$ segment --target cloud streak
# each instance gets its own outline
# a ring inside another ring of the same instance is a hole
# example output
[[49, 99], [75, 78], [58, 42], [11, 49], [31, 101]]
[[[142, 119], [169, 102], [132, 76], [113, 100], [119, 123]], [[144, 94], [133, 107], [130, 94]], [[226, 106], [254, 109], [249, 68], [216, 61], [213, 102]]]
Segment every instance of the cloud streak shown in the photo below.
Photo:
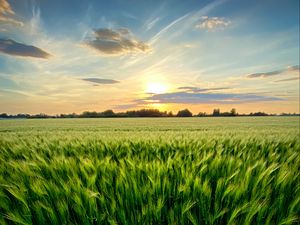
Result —
[[289, 67], [285, 69], [272, 71], [266, 72], [255, 73], [246, 75], [247, 78], [265, 78], [278, 75], [280, 75], [290, 72], [288, 73], [298, 72], [299, 74], [300, 67], [298, 66], [292, 66], [290, 67]]
[[22, 22], [17, 20], [14, 18], [12, 17], [16, 14], [15, 13], [11, 7], [8, 1], [6, 0], [0, 0], [0, 25], [1, 23], [8, 24], [6, 23], [11, 24], [22, 26], [23, 24]]
[[176, 25], [191, 15], [191, 13], [188, 13], [186, 14], [181, 17], [180, 17], [173, 21], [162, 29], [155, 35], [151, 38], [150, 43], [151, 45], [156, 43], [161, 37], [161, 36], [174, 26]]
[[223, 29], [227, 27], [231, 24], [231, 21], [227, 20], [224, 18], [218, 17], [214, 17], [202, 16], [196, 25], [195, 28], [200, 29], [205, 29], [210, 31], [218, 29]]
[[276, 82], [286, 82], [290, 81], [299, 80], [300, 78], [300, 77], [293, 77], [291, 78], [284, 79], [273, 81]]
[[51, 55], [45, 51], [37, 47], [30, 45], [22, 44], [10, 39], [1, 39], [0, 37], [0, 53], [6, 54], [14, 56], [29, 57], [48, 59]]
[[230, 89], [229, 87], [225, 87], [211, 88], [202, 88], [190, 86], [186, 86], [182, 87], [179, 87], [178, 90], [184, 90], [185, 92], [200, 93], [214, 91], [226, 90]]
[[98, 84], [112, 84], [119, 83], [119, 81], [111, 79], [107, 79], [93, 78], [85, 78], [81, 80], [85, 81], [90, 82]]
[[150, 46], [144, 42], [137, 40], [131, 33], [128, 29], [124, 28], [115, 30], [104, 28], [96, 29], [94, 31], [92, 40], [87, 41], [87, 45], [95, 49], [99, 53], [105, 55], [122, 55], [132, 53], [146, 52], [150, 50]]
[[0, 0], [0, 15], [13, 14], [14, 14], [14, 12], [11, 7], [9, 3], [8, 4], [7, 0]]

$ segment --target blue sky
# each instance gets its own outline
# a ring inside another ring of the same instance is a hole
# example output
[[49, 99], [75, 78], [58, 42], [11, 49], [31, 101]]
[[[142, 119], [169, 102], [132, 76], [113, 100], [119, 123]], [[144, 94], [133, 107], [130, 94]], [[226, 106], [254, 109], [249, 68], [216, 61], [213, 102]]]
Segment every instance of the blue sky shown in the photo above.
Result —
[[185, 1], [173, 0], [159, 1], [123, 0], [114, 1], [10, 0], [0, 0], [0, 111], [11, 113], [47, 113], [52, 114], [111, 109], [118, 111], [141, 108], [158, 108], [162, 110], [174, 111], [188, 107], [195, 113], [202, 111], [210, 112], [213, 108], [217, 107], [224, 111], [234, 107], [240, 112], [262, 111], [271, 112], [299, 112], [299, 0], [269, 0], [255, 1], [221, 0], [211, 1], [189, 0]]

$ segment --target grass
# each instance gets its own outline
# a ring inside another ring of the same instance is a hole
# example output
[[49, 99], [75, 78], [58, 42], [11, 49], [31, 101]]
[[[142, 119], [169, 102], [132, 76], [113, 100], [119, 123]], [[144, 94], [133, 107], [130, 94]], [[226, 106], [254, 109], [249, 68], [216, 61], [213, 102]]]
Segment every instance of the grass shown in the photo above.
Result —
[[185, 118], [129, 119], [58, 119], [36, 120], [0, 120], [0, 224], [191, 224], [300, 224], [300, 162], [299, 117], [265, 117], [263, 118]]

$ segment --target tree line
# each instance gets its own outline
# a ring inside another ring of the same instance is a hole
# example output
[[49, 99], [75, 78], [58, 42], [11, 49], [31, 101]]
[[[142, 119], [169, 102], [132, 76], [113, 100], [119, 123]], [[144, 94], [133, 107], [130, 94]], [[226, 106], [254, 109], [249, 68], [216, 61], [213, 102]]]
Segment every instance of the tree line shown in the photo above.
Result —
[[22, 114], [10, 115], [6, 113], [0, 114], [0, 118], [4, 119], [23, 118], [29, 118], [27, 119], [34, 118], [115, 118], [138, 117], [194, 117], [224, 117], [247, 116], [300, 116], [300, 114], [293, 113], [293, 114], [289, 113], [275, 114], [270, 114], [263, 112], [252, 112], [248, 114], [241, 114], [237, 113], [237, 110], [233, 108], [228, 112], [221, 112], [220, 109], [214, 109], [210, 115], [205, 112], [199, 112], [198, 114], [194, 114], [188, 109], [179, 110], [176, 115], [172, 113], [174, 112], [161, 111], [157, 109], [148, 109], [134, 110], [123, 112], [115, 112], [112, 110], [106, 110], [102, 112], [90, 111], [86, 111], [80, 114], [73, 113], [69, 114], [52, 115], [48, 115], [43, 113], [33, 115], [27, 114]]

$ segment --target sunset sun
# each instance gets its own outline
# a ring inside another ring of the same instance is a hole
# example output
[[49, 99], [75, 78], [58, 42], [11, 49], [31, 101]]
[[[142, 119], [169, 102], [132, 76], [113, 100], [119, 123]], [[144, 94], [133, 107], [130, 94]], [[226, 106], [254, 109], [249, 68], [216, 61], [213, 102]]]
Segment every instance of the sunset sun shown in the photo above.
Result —
[[167, 90], [167, 86], [165, 84], [157, 82], [150, 82], [152, 83], [148, 83], [147, 86], [146, 92], [148, 93], [157, 94], [161, 94], [166, 92]]

